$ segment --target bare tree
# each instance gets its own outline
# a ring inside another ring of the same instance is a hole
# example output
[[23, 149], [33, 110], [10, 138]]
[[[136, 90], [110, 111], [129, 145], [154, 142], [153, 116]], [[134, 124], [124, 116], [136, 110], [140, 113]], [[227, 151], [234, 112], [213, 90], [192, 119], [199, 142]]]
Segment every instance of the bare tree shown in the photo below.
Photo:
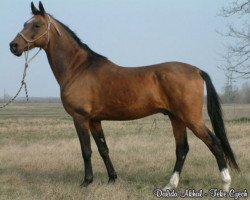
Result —
[[233, 78], [250, 78], [250, 25], [249, 21], [250, 17], [250, 0], [236, 0], [226, 7], [222, 7], [221, 16], [230, 18], [237, 15], [238, 19], [242, 22], [237, 25], [228, 25], [228, 32], [224, 35], [234, 39], [234, 42], [227, 47], [228, 53], [227, 51], [227, 56], [226, 63], [228, 63], [228, 58], [230, 58], [230, 66], [223, 67], [228, 75], [231, 71], [234, 75]]
[[236, 81], [233, 77], [234, 74], [235, 73], [230, 70], [232, 67], [232, 65], [229, 54], [222, 56], [225, 62], [224, 62], [225, 64], [219, 67], [225, 71], [226, 81], [223, 93], [221, 97], [222, 102], [225, 103], [234, 103], [238, 101], [238, 89], [234, 84]]
[[241, 101], [242, 103], [246, 103], [249, 104], [250, 102], [250, 85], [249, 83], [245, 83], [242, 85], [241, 94]]

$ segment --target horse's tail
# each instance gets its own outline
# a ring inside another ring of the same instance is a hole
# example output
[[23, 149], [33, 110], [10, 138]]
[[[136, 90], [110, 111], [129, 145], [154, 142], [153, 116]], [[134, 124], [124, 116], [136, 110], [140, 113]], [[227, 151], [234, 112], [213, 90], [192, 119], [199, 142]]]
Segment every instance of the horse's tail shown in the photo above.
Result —
[[209, 76], [207, 73], [201, 70], [200, 74], [204, 81], [205, 81], [207, 90], [207, 106], [208, 114], [210, 118], [212, 126], [216, 136], [219, 138], [225, 157], [231, 167], [233, 166], [237, 171], [240, 171], [239, 167], [237, 163], [233, 152], [230, 146], [227, 136], [224, 124], [223, 119], [220, 101], [219, 97]]

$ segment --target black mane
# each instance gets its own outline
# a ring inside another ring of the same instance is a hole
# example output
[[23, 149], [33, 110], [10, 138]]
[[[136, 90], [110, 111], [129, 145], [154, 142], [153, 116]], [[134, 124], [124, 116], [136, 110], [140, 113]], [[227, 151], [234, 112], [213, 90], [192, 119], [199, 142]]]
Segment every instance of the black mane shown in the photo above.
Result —
[[73, 31], [67, 26], [61, 22], [59, 20], [55, 19], [72, 37], [78, 44], [78, 45], [89, 53], [89, 56], [93, 58], [93, 57], [96, 58], [107, 60], [108, 59], [104, 56], [97, 53], [90, 49], [88, 45], [82, 42], [80, 38], [78, 37], [74, 31]]

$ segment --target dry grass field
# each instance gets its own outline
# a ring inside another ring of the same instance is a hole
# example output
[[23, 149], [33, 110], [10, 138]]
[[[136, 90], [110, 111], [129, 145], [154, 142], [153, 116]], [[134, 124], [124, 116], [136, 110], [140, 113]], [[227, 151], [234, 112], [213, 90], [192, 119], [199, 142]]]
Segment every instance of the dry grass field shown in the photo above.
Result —
[[[107, 185], [108, 178], [105, 167], [100, 157], [93, 139], [92, 140], [92, 159], [94, 175], [94, 182], [87, 188], [80, 188], [79, 185], [83, 176], [83, 164], [78, 139], [71, 119], [65, 112], [60, 104], [29, 104], [13, 104], [7, 108], [0, 111], [0, 199], [6, 200], [11, 199], [37, 199], [41, 200], [50, 199], [87, 199], [96, 200], [105, 199], [109, 200], [130, 199], [158, 199], [152, 195], [153, 188], [161, 188], [166, 185], [172, 172], [175, 159], [175, 144], [170, 123], [167, 117], [160, 115], [151, 116], [140, 120], [121, 122], [103, 122], [106, 138], [110, 151], [110, 155], [118, 175], [118, 179], [115, 184]], [[231, 169], [232, 181], [232, 187], [239, 191], [247, 189], [250, 193], [250, 105], [223, 105], [228, 136], [242, 171], [239, 175]], [[214, 158], [206, 146], [190, 132], [188, 132], [190, 150], [185, 163], [178, 190], [187, 189], [202, 189], [207, 190], [213, 187], [221, 188], [221, 182], [216, 162]], [[207, 116], [206, 123], [210, 126]]]

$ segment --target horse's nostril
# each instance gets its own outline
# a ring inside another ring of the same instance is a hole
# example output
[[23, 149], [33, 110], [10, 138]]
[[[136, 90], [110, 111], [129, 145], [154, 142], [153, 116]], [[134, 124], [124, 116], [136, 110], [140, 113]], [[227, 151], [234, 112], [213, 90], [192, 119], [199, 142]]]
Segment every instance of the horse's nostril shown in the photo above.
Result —
[[18, 44], [14, 42], [11, 42], [10, 44], [10, 48], [12, 52], [15, 52], [18, 48]]
[[18, 46], [18, 44], [13, 42], [11, 44], [10, 42], [10, 47], [13, 48], [17, 48]]

